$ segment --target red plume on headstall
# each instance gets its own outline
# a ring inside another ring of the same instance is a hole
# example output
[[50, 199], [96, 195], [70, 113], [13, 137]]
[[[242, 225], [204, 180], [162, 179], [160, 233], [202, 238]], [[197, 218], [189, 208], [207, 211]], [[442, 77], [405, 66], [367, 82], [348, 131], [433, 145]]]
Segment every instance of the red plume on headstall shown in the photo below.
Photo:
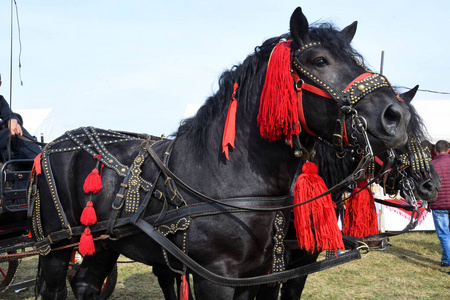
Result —
[[232, 98], [230, 102], [226, 121], [224, 129], [222, 144], [223, 151], [222, 151], [225, 155], [228, 160], [229, 158], [229, 149], [228, 145], [234, 148], [235, 132], [236, 113], [237, 109], [236, 91], [239, 85], [235, 82], [234, 84]]
[[259, 112], [257, 120], [261, 136], [272, 141], [284, 138], [287, 140], [292, 140], [292, 135], [299, 135], [297, 97], [294, 87], [294, 81], [291, 72], [291, 49], [290, 47], [291, 41], [285, 41], [277, 44], [274, 49], [269, 60], [265, 81], [261, 97]]
[[[335, 205], [329, 194], [302, 205], [294, 207], [294, 214], [295, 218], [294, 223], [296, 230], [299, 247], [311, 252], [327, 250], [327, 249], [337, 251], [337, 249], [344, 249], [342, 234], [339, 228], [335, 211]], [[302, 174], [298, 177], [295, 185], [294, 204], [300, 203], [312, 198], [325, 192], [327, 188], [322, 178], [317, 174], [318, 170], [317, 166], [311, 162], [306, 162], [302, 168]]]
[[343, 234], [356, 237], [365, 237], [379, 233], [376, 209], [374, 199], [372, 192], [367, 186], [367, 180], [363, 180], [358, 183], [358, 186], [352, 193], [349, 200], [347, 201], [343, 228]]

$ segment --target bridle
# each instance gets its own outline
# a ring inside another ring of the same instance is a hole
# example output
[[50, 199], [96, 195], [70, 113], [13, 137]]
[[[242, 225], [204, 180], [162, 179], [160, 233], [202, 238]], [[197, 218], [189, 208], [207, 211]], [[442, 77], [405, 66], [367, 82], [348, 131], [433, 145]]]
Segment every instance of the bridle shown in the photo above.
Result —
[[[379, 74], [371, 72], [370, 70], [356, 77], [344, 90], [340, 91], [332, 85], [327, 82], [316, 75], [301, 62], [300, 58], [304, 53], [310, 49], [320, 47], [321, 42], [311, 42], [294, 51], [292, 59], [293, 70], [292, 75], [294, 79], [298, 100], [298, 107], [300, 128], [302, 128], [309, 134], [321, 140], [315, 133], [311, 131], [307, 125], [303, 110], [302, 92], [306, 91], [328, 99], [333, 99], [339, 107], [338, 116], [336, 120], [335, 132], [331, 146], [337, 150], [342, 156], [345, 144], [350, 145], [347, 135], [347, 131], [345, 125], [345, 119], [350, 114], [352, 118], [352, 131], [351, 136], [353, 140], [353, 146], [357, 147], [361, 153], [361, 145], [357, 144], [356, 132], [363, 135], [366, 144], [363, 150], [367, 153], [373, 155], [369, 140], [366, 133], [367, 127], [367, 122], [364, 117], [358, 115], [357, 110], [352, 107], [364, 97], [377, 89], [384, 87], [389, 87], [397, 94], [394, 89], [386, 78]], [[304, 82], [309, 80], [312, 84]], [[355, 59], [360, 66], [361, 63]], [[300, 77], [299, 73], [304, 77]], [[402, 99], [398, 97], [399, 101]]]

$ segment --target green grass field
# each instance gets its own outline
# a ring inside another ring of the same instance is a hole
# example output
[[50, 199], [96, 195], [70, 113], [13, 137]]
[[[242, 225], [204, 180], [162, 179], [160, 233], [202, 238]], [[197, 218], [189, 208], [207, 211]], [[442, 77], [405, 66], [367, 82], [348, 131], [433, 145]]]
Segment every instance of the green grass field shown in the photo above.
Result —
[[[450, 275], [439, 271], [439, 265], [441, 253], [440, 245], [435, 233], [408, 233], [391, 238], [392, 246], [386, 251], [373, 251], [362, 255], [362, 259], [358, 260], [310, 275], [307, 281], [302, 299], [450, 299]], [[110, 299], [128, 299], [132, 300], [149, 299], [159, 300], [163, 298], [155, 277], [152, 273], [151, 267], [131, 262], [125, 258], [120, 257], [118, 282], [114, 292]], [[37, 256], [23, 259], [18, 271], [16, 281], [34, 278], [36, 270]], [[0, 294], [0, 299], [15, 300], [34, 299], [33, 288], [28, 288], [20, 292], [10, 291]], [[67, 299], [75, 299], [70, 291]]]

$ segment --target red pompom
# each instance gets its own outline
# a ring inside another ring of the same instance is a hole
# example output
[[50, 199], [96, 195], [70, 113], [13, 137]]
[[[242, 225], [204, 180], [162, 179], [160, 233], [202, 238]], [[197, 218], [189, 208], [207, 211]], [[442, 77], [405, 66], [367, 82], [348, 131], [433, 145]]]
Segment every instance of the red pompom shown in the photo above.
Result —
[[257, 120], [261, 136], [272, 141], [284, 138], [290, 142], [293, 135], [298, 135], [300, 131], [298, 124], [299, 119], [298, 114], [298, 104], [297, 95], [294, 86], [294, 82], [291, 71], [291, 49], [290, 47], [291, 41], [285, 41], [277, 44], [273, 50], [268, 65], [263, 90], [261, 96], [259, 112]]
[[343, 234], [356, 237], [365, 237], [379, 233], [378, 221], [374, 199], [372, 192], [367, 186], [367, 180], [358, 181], [358, 187], [353, 191], [349, 200], [347, 201], [343, 228]]
[[311, 162], [307, 162], [303, 165], [302, 169], [302, 173], [305, 174], [316, 174], [318, 173], [318, 169], [317, 165]]
[[91, 255], [95, 253], [95, 247], [93, 239], [91, 232], [89, 228], [86, 228], [82, 235], [80, 239], [79, 250], [79, 252], [83, 255]]
[[101, 175], [100, 177], [99, 172], [97, 168], [94, 168], [90, 174], [89, 174], [85, 180], [83, 187], [84, 192], [87, 193], [97, 194], [102, 188]]
[[[321, 251], [329, 249], [336, 251], [345, 248], [343, 243], [342, 234], [338, 226], [335, 210], [335, 205], [329, 194], [312, 201], [295, 207], [294, 208], [294, 223], [296, 230], [298, 243], [301, 248], [311, 252]], [[317, 173], [317, 166], [309, 162], [304, 165], [302, 170], [306, 171], [298, 177], [295, 185], [294, 204], [304, 202], [328, 190], [323, 180]]]
[[93, 207], [93, 203], [92, 201], [88, 201], [85, 208], [84, 208], [81, 216], [80, 219], [81, 224], [86, 225], [92, 225], [96, 223], [97, 222], [97, 218], [95, 210]]
[[180, 300], [189, 300], [189, 287], [188, 283], [186, 279], [186, 275], [183, 275], [182, 278], [182, 282], [180, 286]]

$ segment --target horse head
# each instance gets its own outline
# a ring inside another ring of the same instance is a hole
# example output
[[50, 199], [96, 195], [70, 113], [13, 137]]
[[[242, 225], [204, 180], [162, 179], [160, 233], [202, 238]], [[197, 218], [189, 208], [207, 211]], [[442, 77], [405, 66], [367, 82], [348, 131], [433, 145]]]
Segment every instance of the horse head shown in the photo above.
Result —
[[[302, 91], [304, 95], [302, 101], [298, 103], [300, 124], [307, 133], [325, 138], [339, 148], [344, 143], [363, 148], [368, 146], [369, 142], [374, 152], [378, 153], [389, 148], [398, 148], [404, 146], [407, 140], [407, 126], [410, 118], [410, 114], [406, 106], [390, 84], [386, 77], [372, 72], [364, 66], [362, 57], [351, 47], [350, 43], [356, 31], [357, 23], [355, 22], [342, 30], [338, 31], [328, 24], [310, 28], [307, 19], [303, 14], [301, 8], [297, 8], [291, 17], [290, 28], [293, 72], [294, 78], [298, 76], [295, 89]], [[327, 93], [316, 93], [317, 88]], [[363, 137], [366, 130], [368, 139]], [[335, 119], [328, 116], [335, 115]]]
[[396, 194], [399, 189], [404, 197], [407, 192], [410, 188], [417, 198], [430, 202], [434, 201], [441, 186], [439, 176], [431, 163], [431, 153], [421, 145], [421, 141], [425, 140], [426, 135], [425, 128], [422, 120], [412, 105], [411, 102], [417, 91], [419, 86], [417, 84], [414, 88], [400, 95], [408, 107], [411, 114], [411, 120], [408, 126], [408, 143], [403, 147], [395, 150], [396, 159], [393, 167], [394, 171], [387, 177], [384, 183], [386, 192], [390, 194]]

